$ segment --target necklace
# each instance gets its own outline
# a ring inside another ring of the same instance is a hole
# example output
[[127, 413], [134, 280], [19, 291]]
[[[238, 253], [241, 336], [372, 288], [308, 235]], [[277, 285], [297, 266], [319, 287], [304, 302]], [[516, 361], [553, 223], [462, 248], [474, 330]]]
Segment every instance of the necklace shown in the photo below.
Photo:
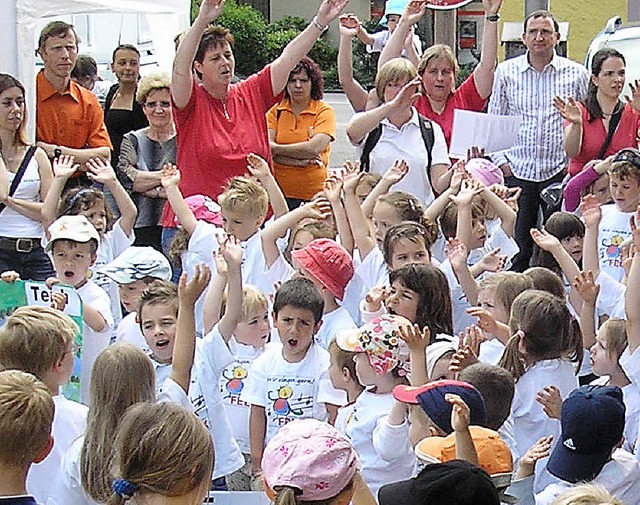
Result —
[[620, 110], [621, 106], [621, 102], [619, 101], [618, 101], [615, 106], [611, 113], [604, 113], [606, 112], [602, 111], [602, 116], [605, 117], [611, 117], [616, 114]]

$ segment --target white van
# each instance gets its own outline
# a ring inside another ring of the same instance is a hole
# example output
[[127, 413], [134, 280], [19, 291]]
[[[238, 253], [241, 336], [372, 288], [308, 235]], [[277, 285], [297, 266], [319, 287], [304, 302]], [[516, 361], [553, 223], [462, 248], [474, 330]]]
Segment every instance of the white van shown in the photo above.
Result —
[[630, 95], [629, 83], [634, 81], [640, 78], [640, 23], [634, 23], [623, 25], [621, 17], [615, 16], [608, 20], [603, 31], [596, 36], [591, 43], [587, 52], [585, 61], [585, 65], [590, 72], [591, 70], [591, 62], [594, 55], [597, 51], [605, 47], [610, 47], [615, 49], [624, 55], [626, 62], [626, 81], [622, 96]]

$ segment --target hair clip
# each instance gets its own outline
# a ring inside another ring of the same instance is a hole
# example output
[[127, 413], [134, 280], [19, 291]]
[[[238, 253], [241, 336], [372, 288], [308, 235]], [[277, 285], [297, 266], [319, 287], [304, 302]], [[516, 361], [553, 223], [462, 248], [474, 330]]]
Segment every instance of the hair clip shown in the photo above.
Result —
[[69, 202], [68, 206], [69, 210], [73, 208], [80, 198], [86, 194], [95, 192], [93, 191], [95, 190], [88, 188], [86, 188], [79, 191], [73, 196]]
[[520, 329], [519, 330], [518, 329], [514, 335], [514, 336], [519, 338], [520, 339], [524, 338], [525, 336], [524, 330]]
[[138, 491], [139, 487], [135, 484], [125, 479], [117, 479], [113, 481], [112, 486], [113, 491], [119, 496], [123, 498], [128, 499], [132, 498], [134, 494]]

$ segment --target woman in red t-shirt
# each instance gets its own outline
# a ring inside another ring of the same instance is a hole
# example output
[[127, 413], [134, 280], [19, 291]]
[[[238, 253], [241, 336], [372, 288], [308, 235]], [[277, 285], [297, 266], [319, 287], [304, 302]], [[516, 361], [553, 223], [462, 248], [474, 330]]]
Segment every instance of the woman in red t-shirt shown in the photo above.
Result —
[[[640, 91], [636, 80], [636, 87], [632, 86], [633, 99], [625, 105], [620, 99], [625, 81], [625, 57], [614, 48], [603, 48], [595, 54], [592, 63], [592, 75], [585, 102], [577, 102], [571, 97], [566, 102], [558, 96], [554, 100], [554, 104], [564, 119], [564, 148], [570, 158], [569, 173], [574, 176], [583, 170], [585, 164], [594, 159], [602, 159], [617, 152], [623, 148], [638, 147], [638, 133], [640, 129]], [[609, 132], [611, 127], [615, 127], [613, 133]]]

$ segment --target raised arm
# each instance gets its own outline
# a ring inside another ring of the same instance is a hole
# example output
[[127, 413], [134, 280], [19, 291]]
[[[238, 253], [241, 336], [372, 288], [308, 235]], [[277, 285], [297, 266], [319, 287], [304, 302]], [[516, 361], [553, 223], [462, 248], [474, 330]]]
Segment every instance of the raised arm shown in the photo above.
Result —
[[354, 173], [346, 176], [343, 183], [344, 191], [344, 203], [356, 248], [359, 250], [361, 260], [364, 260], [367, 255], [371, 252], [376, 245], [374, 240], [371, 236], [369, 223], [362, 210], [355, 192], [355, 189], [362, 175]]
[[564, 120], [570, 123], [564, 128], [563, 139], [563, 143], [566, 154], [571, 158], [577, 156], [581, 150], [582, 146], [583, 131], [582, 114], [580, 108], [573, 97], [568, 98], [567, 102], [556, 96], [552, 102]]
[[632, 354], [640, 345], [640, 299], [637, 294], [640, 293], [640, 252], [636, 252], [640, 250], [640, 206], [635, 215], [630, 218], [633, 240], [636, 250], [633, 259], [627, 282], [627, 290], [625, 296], [625, 309], [627, 317], [627, 321], [626, 325], [628, 338], [629, 350]]
[[583, 270], [592, 272], [597, 280], [600, 270], [598, 248], [598, 229], [602, 214], [601, 213], [600, 205], [594, 195], [587, 195], [580, 206], [580, 208], [585, 226], [585, 233], [583, 241]]
[[111, 192], [120, 213], [120, 225], [126, 236], [131, 236], [137, 217], [137, 208], [127, 192], [118, 180], [111, 164], [99, 158], [95, 158], [87, 161], [87, 176], [92, 182], [102, 184]]
[[383, 175], [381, 179], [367, 196], [361, 206], [362, 211], [367, 218], [370, 219], [372, 215], [374, 207], [380, 197], [388, 193], [393, 185], [401, 181], [406, 176], [409, 168], [405, 160], [396, 160], [387, 170]]
[[285, 236], [287, 232], [303, 219], [308, 218], [323, 220], [330, 216], [331, 212], [331, 204], [325, 199], [320, 198], [307, 203], [281, 216], [267, 226], [260, 232], [263, 252], [267, 268], [271, 267], [281, 254], [277, 244], [277, 240]]
[[222, 300], [227, 283], [227, 264], [222, 255], [219, 249], [212, 253], [216, 269], [216, 273], [212, 275], [211, 279], [208, 286], [203, 305], [203, 324], [204, 334], [208, 334], [220, 320]]
[[48, 192], [44, 200], [43, 205], [41, 210], [42, 222], [46, 237], [49, 238], [48, 228], [57, 218], [58, 208], [66, 182], [76, 171], [80, 167], [74, 161], [73, 157], [63, 155], [58, 158], [54, 159], [53, 163], [54, 177]]
[[486, 17], [498, 14], [503, 0], [483, 0], [483, 6], [485, 14], [485, 19], [483, 27], [482, 48], [480, 62], [473, 72], [476, 89], [479, 95], [484, 99], [489, 97], [492, 90], [495, 70], [497, 62], [498, 38], [498, 21], [489, 21]]
[[235, 332], [237, 326], [242, 316], [242, 275], [241, 271], [242, 255], [242, 248], [239, 241], [234, 236], [227, 236], [225, 241], [220, 244], [220, 252], [227, 265], [227, 281], [228, 287], [226, 308], [218, 324], [218, 329], [223, 338], [228, 341]]
[[411, 0], [408, 3], [394, 31], [389, 38], [379, 57], [378, 66], [379, 70], [385, 63], [394, 58], [400, 57], [406, 39], [413, 25], [417, 23], [422, 17], [426, 9], [426, 0]]
[[583, 301], [580, 313], [580, 319], [579, 323], [583, 339], [583, 346], [588, 350], [596, 341], [596, 327], [595, 314], [597, 298], [599, 293], [600, 287], [595, 281], [593, 271], [586, 272], [582, 271], [574, 280], [572, 285], [579, 294]]
[[352, 14], [346, 14], [339, 17], [340, 37], [337, 66], [339, 82], [349, 101], [355, 112], [360, 112], [365, 110], [367, 102], [368, 94], [366, 90], [354, 79], [353, 72], [352, 41], [353, 37], [358, 36], [361, 30], [366, 32], [356, 16]]
[[586, 164], [584, 168], [581, 172], [570, 178], [564, 189], [564, 204], [566, 211], [573, 212], [578, 208], [580, 201], [582, 191], [588, 186], [599, 179], [609, 169], [612, 156], [604, 160], [595, 160]]
[[352, 255], [354, 247], [354, 242], [353, 237], [342, 198], [342, 191], [343, 183], [342, 178], [335, 176], [331, 176], [324, 182], [324, 191], [330, 203], [336, 225], [337, 232], [342, 246]]
[[247, 169], [258, 181], [266, 191], [275, 216], [277, 218], [286, 214], [289, 210], [283, 193], [276, 181], [271, 171], [267, 162], [262, 158], [254, 153], [250, 153], [247, 157]]
[[515, 231], [515, 226], [517, 215], [515, 211], [501, 198], [489, 188], [485, 187], [481, 193], [482, 198], [486, 201], [500, 219], [501, 221], [501, 227], [506, 235], [513, 238]]
[[193, 77], [192, 68], [201, 37], [206, 28], [221, 14], [224, 6], [225, 0], [202, 0], [199, 12], [192, 26], [188, 29], [179, 45], [174, 61], [171, 86], [171, 92], [174, 103], [178, 109], [184, 108], [190, 100], [193, 87]]
[[181, 177], [180, 173], [176, 166], [171, 164], [165, 164], [162, 170], [161, 183], [166, 193], [170, 205], [179, 221], [181, 226], [185, 229], [190, 237], [194, 232], [197, 224], [197, 220], [194, 214], [186, 202], [179, 188]]
[[286, 46], [279, 57], [271, 63], [271, 77], [273, 94], [277, 95], [284, 90], [290, 73], [297, 64], [310, 50], [321, 35], [332, 21], [336, 19], [347, 4], [349, 0], [323, 0], [312, 22], [297, 36]]
[[457, 216], [456, 237], [469, 249], [471, 244], [472, 228], [473, 223], [472, 218], [471, 205], [475, 196], [483, 191], [482, 187], [472, 179], [465, 179], [462, 184], [460, 189], [456, 196], [450, 196], [450, 200], [457, 206]]
[[186, 273], [181, 274], [178, 287], [179, 306], [172, 362], [172, 369], [169, 377], [179, 385], [188, 394], [195, 351], [195, 342], [196, 338], [195, 327], [195, 303], [206, 288], [210, 278], [210, 270], [205, 264], [196, 265], [196, 271], [191, 281], [187, 282]]

